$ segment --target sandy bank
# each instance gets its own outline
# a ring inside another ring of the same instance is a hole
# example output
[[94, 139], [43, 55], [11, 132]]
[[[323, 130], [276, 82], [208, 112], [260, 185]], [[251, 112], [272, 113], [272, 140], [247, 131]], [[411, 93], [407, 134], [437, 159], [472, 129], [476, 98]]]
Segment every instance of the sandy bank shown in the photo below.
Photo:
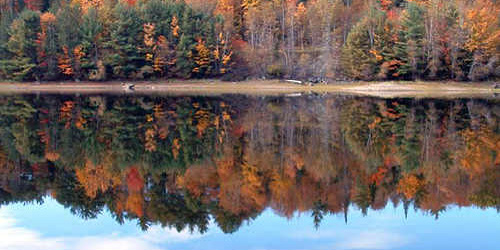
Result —
[[0, 94], [74, 94], [143, 94], [176, 95], [206, 95], [229, 94], [269, 95], [313, 93], [332, 93], [341, 94], [374, 96], [387, 98], [396, 97], [472, 97], [483, 96], [494, 97], [500, 94], [500, 89], [494, 89], [493, 83], [468, 83], [446, 82], [362, 82], [340, 83], [325, 85], [306, 86], [273, 80], [236, 82], [224, 82], [212, 80], [160, 82], [134, 82], [134, 91], [127, 90], [122, 86], [122, 82], [55, 82], [38, 84], [32, 83], [0, 83]]

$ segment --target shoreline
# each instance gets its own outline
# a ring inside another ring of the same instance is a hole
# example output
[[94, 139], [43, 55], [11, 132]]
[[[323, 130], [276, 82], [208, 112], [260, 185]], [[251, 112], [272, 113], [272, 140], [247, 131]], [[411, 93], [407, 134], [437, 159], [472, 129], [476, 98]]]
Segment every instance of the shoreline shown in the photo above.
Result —
[[0, 94], [117, 94], [190, 95], [209, 95], [232, 94], [265, 95], [286, 95], [294, 94], [299, 95], [309, 93], [371, 96], [384, 98], [407, 97], [495, 97], [500, 94], [500, 89], [495, 89], [492, 82], [471, 83], [451, 82], [404, 82], [394, 81], [372, 82], [340, 82], [327, 85], [320, 84], [312, 86], [299, 85], [278, 80], [252, 80], [240, 82], [225, 82], [217, 80], [179, 80], [175, 81], [123, 81], [134, 85], [134, 90], [125, 90], [120, 81], [100, 82], [58, 82], [38, 83], [0, 82]]

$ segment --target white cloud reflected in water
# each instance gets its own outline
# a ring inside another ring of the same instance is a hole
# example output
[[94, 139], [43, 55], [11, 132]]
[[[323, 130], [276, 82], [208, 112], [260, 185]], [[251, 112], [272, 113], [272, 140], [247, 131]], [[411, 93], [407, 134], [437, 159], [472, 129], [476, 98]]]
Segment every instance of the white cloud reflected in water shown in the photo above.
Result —
[[366, 230], [322, 230], [318, 231], [306, 231], [293, 233], [291, 238], [298, 240], [319, 240], [326, 242], [323, 247], [319, 247], [319, 249], [339, 249], [343, 250], [356, 249], [377, 250], [390, 249], [395, 249], [403, 247], [411, 243], [412, 241], [412, 237], [387, 230], [374, 230], [370, 231]]
[[69, 249], [80, 250], [134, 250], [141, 249], [156, 250], [165, 249], [160, 245], [171, 243], [184, 242], [202, 237], [202, 235], [197, 233], [191, 233], [186, 230], [179, 232], [175, 229], [163, 228], [159, 226], [153, 226], [145, 233], [132, 236], [116, 234], [91, 236], [75, 237], [47, 237], [36, 231], [20, 226], [10, 213], [5, 208], [0, 208], [0, 250], [16, 250], [20, 249], [27, 250], [43, 250], [47, 249], [54, 250], [65, 250]]
[[405, 233], [398, 228], [400, 218], [394, 215], [386, 214], [379, 214], [371, 218], [362, 217], [369, 226], [356, 226], [356, 223], [349, 228], [344, 228], [340, 225], [335, 229], [328, 229], [310, 230], [306, 229], [295, 231], [288, 235], [292, 240], [307, 241], [312, 241], [321, 242], [314, 249], [356, 250], [375, 250], [398, 249], [403, 248], [415, 241], [415, 235]]
[[5, 209], [0, 209], [0, 249], [5, 250], [11, 250], [24, 249], [28, 250], [35, 249], [65, 249], [63, 239], [56, 238], [44, 239], [39, 233], [16, 225], [16, 221], [11, 217]]
[[393, 232], [380, 230], [374, 231], [362, 231], [347, 237], [339, 242], [335, 249], [372, 249], [376, 250], [383, 249], [392, 249], [399, 248], [408, 244], [411, 242], [410, 237], [405, 236], [401, 234]]

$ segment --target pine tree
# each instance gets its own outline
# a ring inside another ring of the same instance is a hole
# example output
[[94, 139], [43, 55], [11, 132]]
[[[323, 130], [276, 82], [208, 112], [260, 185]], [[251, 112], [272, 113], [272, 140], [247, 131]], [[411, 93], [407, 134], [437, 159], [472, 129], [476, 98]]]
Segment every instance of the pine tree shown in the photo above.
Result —
[[11, 24], [14, 18], [13, 13], [9, 11], [0, 11], [0, 79], [7, 78], [7, 75], [6, 68], [9, 63], [9, 59], [11, 56], [10, 52], [9, 52], [7, 47], [7, 43], [10, 37], [9, 33]]
[[76, 5], [66, 4], [62, 5], [56, 13], [57, 23], [57, 30], [58, 34], [59, 42], [61, 46], [65, 46], [72, 50], [80, 43], [81, 37], [79, 27], [81, 23], [81, 16], [82, 18], [81, 9]]
[[152, 0], [145, 2], [141, 9], [144, 22], [154, 24], [157, 35], [161, 35], [165, 36], [170, 39], [169, 35], [171, 28], [171, 24], [175, 18], [176, 21], [175, 15], [179, 13], [183, 13], [183, 9], [186, 8], [185, 4], [177, 3], [170, 1]]
[[422, 6], [414, 2], [408, 2], [407, 6], [402, 15], [401, 25], [401, 29], [399, 33], [399, 40], [395, 47], [396, 55], [402, 64], [398, 69], [399, 76], [409, 79], [413, 79], [421, 77], [425, 69], [424, 41], [425, 33], [425, 27], [422, 19], [425, 15], [425, 11]]
[[40, 26], [40, 18], [38, 13], [33, 11], [26, 10], [21, 13], [19, 17], [12, 22], [10, 29], [10, 37], [7, 43], [7, 50], [14, 56], [9, 60], [2, 64], [8, 76], [16, 80], [40, 80], [40, 73], [38, 67], [38, 47], [37, 45], [38, 35], [41, 31]]
[[177, 58], [176, 63], [176, 69], [178, 76], [185, 78], [190, 78], [192, 73], [195, 66], [193, 60], [193, 48], [192, 39], [190, 39], [188, 35], [182, 34], [179, 43], [177, 47], [176, 58]]
[[138, 69], [142, 68], [145, 62], [144, 57], [139, 49], [142, 42], [141, 32], [142, 30], [142, 25], [140, 17], [136, 8], [119, 3], [113, 10], [113, 18], [110, 29], [110, 35], [109, 39], [106, 43], [107, 47], [113, 52], [106, 56], [105, 63], [112, 68], [114, 76], [120, 78], [135, 78]]
[[[195, 48], [195, 43], [194, 36], [195, 30], [194, 17], [191, 9], [187, 8], [184, 11], [180, 25], [179, 31], [176, 33], [181, 35], [177, 47], [177, 53], [176, 70], [179, 77], [187, 78], [191, 77], [193, 70], [195, 66], [193, 59], [193, 52]], [[175, 29], [171, 31], [175, 33]]]
[[7, 48], [7, 43], [9, 39], [9, 34], [10, 26], [14, 18], [13, 13], [8, 11], [0, 11], [0, 58], [7, 58], [9, 55]]
[[370, 44], [370, 36], [368, 19], [365, 18], [354, 26], [347, 38], [346, 44], [343, 51], [343, 64], [347, 74], [354, 79], [369, 80], [373, 78], [376, 68], [375, 69], [376, 59], [370, 52], [372, 49], [372, 44]]
[[102, 41], [101, 33], [103, 32], [103, 25], [99, 17], [98, 12], [96, 8], [89, 8], [88, 10], [82, 18], [82, 22], [80, 26], [81, 41], [79, 45], [81, 49], [82, 55], [80, 59], [80, 64], [84, 74], [88, 75], [89, 78], [93, 78], [95, 80], [104, 80], [105, 72], [102, 72], [102, 66], [99, 70], [98, 64], [102, 65], [102, 61], [100, 61], [100, 49]]
[[389, 20], [384, 17], [384, 21], [378, 26], [375, 36], [375, 50], [377, 53], [375, 56], [379, 64], [380, 64], [378, 73], [377, 74], [377, 78], [381, 80], [390, 79], [395, 79], [399, 78], [398, 69], [402, 63], [396, 57], [394, 48], [397, 41], [397, 36], [395, 32], [395, 27], [396, 25], [393, 20]]

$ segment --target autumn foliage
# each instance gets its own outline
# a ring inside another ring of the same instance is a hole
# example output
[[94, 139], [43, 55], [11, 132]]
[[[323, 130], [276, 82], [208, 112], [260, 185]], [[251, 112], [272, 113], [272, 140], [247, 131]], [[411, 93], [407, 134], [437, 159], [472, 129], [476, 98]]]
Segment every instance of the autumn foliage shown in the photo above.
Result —
[[0, 4], [0, 78], [22, 81], [45, 80], [101, 80], [120, 79], [219, 78], [232, 81], [253, 78], [295, 78], [314, 82], [348, 80], [470, 80], [474, 81], [497, 79], [500, 75], [500, 5], [496, 0], [348, 0], [275, 0], [191, 0], [187, 1], [161, 0], [138, 1], [134, 0], [74, 0], [62, 5], [55, 1], [26, 0], [20, 4]]

